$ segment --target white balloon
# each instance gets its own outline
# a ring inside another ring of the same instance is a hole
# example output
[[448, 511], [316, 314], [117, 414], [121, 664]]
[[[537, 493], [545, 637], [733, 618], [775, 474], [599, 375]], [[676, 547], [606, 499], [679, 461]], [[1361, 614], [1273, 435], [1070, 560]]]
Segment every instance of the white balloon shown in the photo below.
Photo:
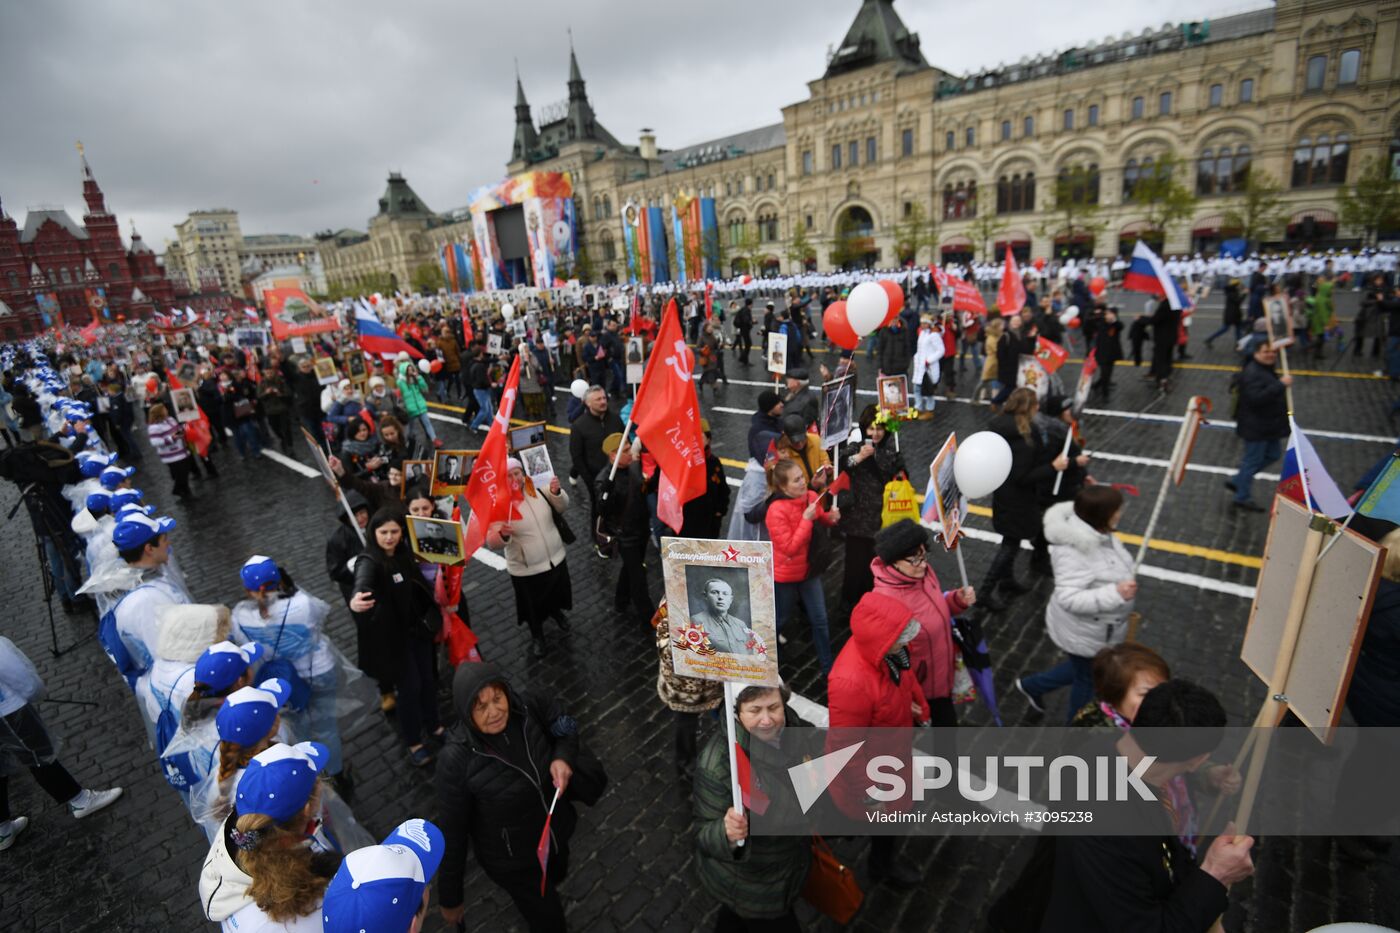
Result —
[[577, 399], [582, 400], [586, 394], [590, 384], [585, 379], [576, 379], [571, 383], [570, 390], [572, 395]]
[[1063, 311], [1059, 317], [1060, 323], [1067, 325], [1070, 321], [1079, 317], [1080, 311], [1077, 306], [1071, 305]]
[[970, 498], [978, 498], [990, 494], [1002, 485], [1008, 476], [1012, 465], [1012, 452], [1008, 443], [1001, 435], [988, 431], [978, 432], [959, 442], [955, 456], [954, 475], [962, 494]]
[[418, 362], [418, 369], [424, 374], [429, 374], [431, 370], [431, 363], [426, 359], [420, 359]]
[[501, 312], [505, 320], [510, 321], [513, 317], [515, 313], [515, 308], [511, 303], [507, 302], [502, 304], [501, 308]]
[[852, 289], [846, 303], [848, 322], [858, 336], [864, 337], [873, 332], [882, 324], [888, 312], [889, 298], [885, 291], [875, 282], [862, 282]]

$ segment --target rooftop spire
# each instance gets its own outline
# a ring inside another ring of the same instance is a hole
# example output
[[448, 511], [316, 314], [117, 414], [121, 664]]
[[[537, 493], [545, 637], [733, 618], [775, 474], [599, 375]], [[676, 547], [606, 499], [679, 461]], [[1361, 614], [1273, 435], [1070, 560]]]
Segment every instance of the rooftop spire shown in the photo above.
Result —
[[897, 62], [901, 73], [929, 67], [921, 52], [918, 35], [911, 33], [894, 10], [894, 0], [864, 0], [854, 20], [837, 50], [829, 59], [826, 77], [885, 62]]
[[538, 137], [534, 127], [529, 105], [519, 75], [517, 66], [516, 82], [515, 129], [511, 161], [529, 161], [532, 152], [538, 148]]
[[106, 215], [106, 210], [104, 196], [93, 175], [86, 159], [83, 145], [80, 141], [75, 144], [80, 156], [83, 177], [83, 194], [88, 210], [88, 215]]
[[583, 84], [583, 79], [577, 61], [573, 43], [571, 26], [568, 30], [570, 53], [570, 63], [569, 82], [572, 97], [573, 86], [576, 81], [581, 88]]

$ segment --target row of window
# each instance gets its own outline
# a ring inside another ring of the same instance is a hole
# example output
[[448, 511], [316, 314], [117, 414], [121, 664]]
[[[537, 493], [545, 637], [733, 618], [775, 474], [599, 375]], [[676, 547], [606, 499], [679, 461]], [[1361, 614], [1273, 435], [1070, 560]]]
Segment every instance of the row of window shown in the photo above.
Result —
[[827, 113], [835, 113], [862, 106], [877, 103], [879, 99], [878, 89], [870, 92], [857, 95], [851, 95], [837, 100], [829, 101], [827, 107]]
[[[860, 163], [861, 146], [858, 140], [851, 140], [845, 147], [847, 167], [857, 167]], [[865, 160], [867, 164], [877, 162], [878, 150], [877, 138], [873, 136], [865, 138]], [[843, 144], [834, 144], [832, 148], [830, 165], [832, 170], [839, 170], [842, 166]]]
[[[1341, 87], [1354, 85], [1358, 82], [1361, 54], [1360, 49], [1349, 49], [1342, 52], [1339, 58], [1336, 86]], [[1319, 91], [1324, 89], [1328, 67], [1328, 55], [1321, 54], [1308, 57], [1305, 69], [1305, 91]]]

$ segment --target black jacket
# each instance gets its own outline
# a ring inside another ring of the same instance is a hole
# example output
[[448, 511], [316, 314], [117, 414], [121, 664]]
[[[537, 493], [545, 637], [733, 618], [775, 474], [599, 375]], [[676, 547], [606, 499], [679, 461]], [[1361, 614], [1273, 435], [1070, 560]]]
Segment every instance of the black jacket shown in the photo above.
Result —
[[722, 521], [728, 509], [731, 494], [721, 461], [710, 451], [706, 452], [706, 489], [704, 493], [686, 502], [682, 508], [683, 522], [680, 537], [715, 539], [721, 537]]
[[314, 371], [309, 373], [302, 373], [298, 367], [289, 361], [284, 361], [283, 373], [294, 394], [297, 413], [304, 418], [312, 419], [318, 422], [326, 419], [320, 403], [322, 388]]
[[1361, 727], [1400, 727], [1400, 584], [1382, 578], [1378, 587], [1346, 700], [1347, 707]]
[[896, 450], [894, 438], [887, 434], [880, 444], [876, 445], [874, 455], [852, 466], [852, 458], [861, 451], [862, 444], [850, 443], [843, 448], [841, 461], [842, 471], [849, 474], [851, 481], [850, 490], [841, 493], [838, 503], [842, 516], [841, 527], [846, 536], [873, 539], [881, 527], [884, 488], [899, 472], [907, 472], [900, 453]]
[[[354, 573], [348, 563], [364, 549], [356, 532], [350, 525], [350, 517], [345, 514], [343, 507], [337, 506], [338, 524], [326, 543], [325, 557], [328, 576], [338, 586], [347, 605], [353, 595]], [[363, 495], [352, 489], [345, 493], [346, 500], [352, 511], [369, 508], [369, 504]]]
[[570, 438], [570, 450], [573, 467], [578, 474], [591, 482], [601, 470], [610, 465], [608, 457], [602, 450], [603, 440], [611, 434], [623, 432], [622, 422], [617, 413], [609, 409], [601, 419], [585, 408], [573, 423]]
[[1094, 338], [1094, 344], [1096, 360], [1100, 366], [1111, 366], [1118, 360], [1123, 358], [1123, 350], [1121, 340], [1121, 335], [1123, 327], [1122, 322], [1116, 320], [1111, 323], [1105, 320], [1098, 323]]
[[752, 416], [747, 437], [748, 456], [762, 464], [767, 460], [769, 447], [782, 435], [780, 418], [759, 411]]
[[1035, 340], [1023, 335], [1023, 331], [1006, 330], [996, 345], [996, 352], [998, 380], [1004, 385], [1015, 387], [1018, 377], [1021, 355], [1033, 354], [1035, 349]]
[[784, 414], [799, 414], [803, 419], [804, 425], [820, 424], [821, 401], [819, 391], [807, 385], [801, 388], [784, 400]]
[[619, 544], [625, 547], [644, 545], [650, 535], [650, 511], [640, 461], [636, 460], [624, 471], [619, 469], [618, 474], [609, 480], [610, 463], [599, 471], [594, 481], [599, 497], [599, 510], [608, 529], [616, 535]]
[[[548, 700], [515, 691], [495, 664], [481, 663], [459, 665], [453, 684], [453, 699], [461, 721], [452, 727], [437, 762], [438, 824], [444, 835], [445, 849], [438, 873], [440, 906], [452, 908], [464, 902], [463, 879], [468, 849], [475, 846], [477, 861], [487, 873], [525, 870], [537, 864], [536, 849], [554, 791], [549, 766], [555, 758], [574, 766], [578, 749], [577, 725], [556, 700]], [[488, 736], [471, 727], [471, 707], [481, 689], [491, 683], [503, 685], [511, 708], [504, 732]], [[575, 827], [576, 816], [567, 789], [556, 806], [551, 823], [551, 852], [563, 854]]]
[[468, 387], [473, 390], [487, 390], [491, 389], [490, 368], [490, 361], [484, 357], [473, 359], [470, 365], [468, 379]]
[[1054, 469], [1050, 464], [1058, 453], [1058, 448], [1052, 449], [1033, 419], [1029, 441], [1018, 432], [1014, 416], [1003, 414], [993, 419], [986, 427], [1007, 440], [1012, 452], [1012, 465], [1007, 480], [993, 494], [993, 526], [996, 531], [1006, 537], [1033, 540], [1041, 529], [1040, 488], [1047, 480], [1053, 484]]
[[887, 327], [880, 330], [878, 337], [878, 351], [879, 371], [885, 375], [907, 375], [912, 358], [909, 342], [907, 338], [907, 328], [902, 325], [898, 329]]
[[1273, 369], [1250, 358], [1238, 376], [1239, 399], [1236, 417], [1236, 433], [1245, 441], [1275, 440], [1287, 437], [1289, 433], [1285, 387]]
[[392, 556], [386, 559], [371, 542], [356, 561], [354, 569], [353, 592], [373, 592], [375, 606], [366, 613], [356, 614], [356, 622], [366, 622], [385, 638], [399, 644], [410, 638], [431, 641], [439, 628], [428, 616], [436, 607], [433, 595], [414, 558], [406, 537]]

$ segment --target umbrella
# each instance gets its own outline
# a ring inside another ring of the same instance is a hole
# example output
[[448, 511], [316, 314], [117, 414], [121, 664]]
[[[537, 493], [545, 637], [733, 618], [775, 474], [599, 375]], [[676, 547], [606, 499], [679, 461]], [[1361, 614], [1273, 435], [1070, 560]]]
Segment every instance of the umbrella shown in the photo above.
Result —
[[952, 635], [962, 656], [966, 670], [997, 725], [1002, 726], [995, 690], [990, 656], [980, 622], [969, 617], [953, 617], [952, 622]]

